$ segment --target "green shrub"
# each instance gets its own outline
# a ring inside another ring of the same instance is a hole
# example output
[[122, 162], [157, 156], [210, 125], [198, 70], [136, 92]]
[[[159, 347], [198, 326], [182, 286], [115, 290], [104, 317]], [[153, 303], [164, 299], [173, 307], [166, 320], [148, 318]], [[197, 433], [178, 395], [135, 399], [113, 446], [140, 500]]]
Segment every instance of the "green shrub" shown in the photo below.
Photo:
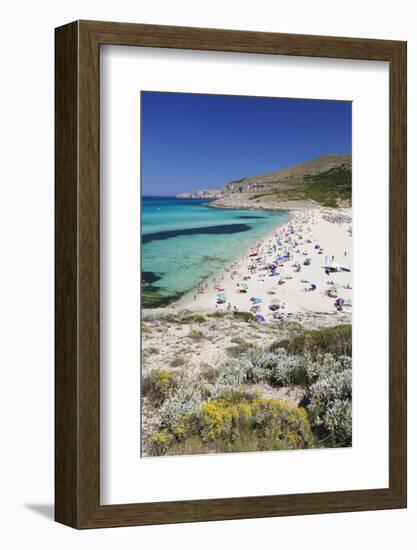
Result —
[[151, 454], [158, 456], [166, 454], [170, 445], [174, 441], [174, 436], [166, 429], [162, 429], [152, 435], [151, 440]]
[[224, 451], [235, 450], [236, 446], [243, 450], [248, 447], [252, 450], [256, 449], [260, 450], [282, 448], [292, 449], [307, 448], [313, 441], [307, 414], [304, 409], [288, 405], [277, 400], [271, 399], [240, 397], [233, 393], [225, 395], [220, 399], [208, 402], [203, 405], [198, 416], [199, 433], [203, 441], [222, 441]]
[[326, 207], [333, 208], [337, 208], [338, 204], [337, 200], [334, 198], [328, 198], [323, 202], [323, 206]]
[[204, 335], [202, 331], [196, 330], [192, 330], [187, 336], [195, 340], [200, 340], [204, 338]]
[[179, 312], [175, 314], [173, 313], [169, 313], [163, 316], [162, 319], [167, 322], [171, 323], [182, 324], [186, 324], [197, 323], [199, 324], [204, 323], [208, 320], [202, 315], [194, 314], [189, 310], [185, 310]]
[[207, 320], [204, 316], [200, 315], [191, 315], [184, 317], [182, 320], [183, 323], [189, 324], [194, 323], [201, 324], [207, 322]]
[[334, 355], [352, 355], [352, 329], [351, 325], [339, 325], [334, 327], [330, 327], [318, 330], [307, 331], [303, 334], [292, 339], [288, 339], [273, 343], [270, 347], [271, 352], [283, 348], [292, 354], [300, 354], [307, 350], [313, 354], [324, 353], [330, 353]]
[[323, 420], [323, 426], [328, 430], [332, 442], [336, 442], [340, 446], [344, 447], [352, 445], [352, 405], [351, 400], [347, 399], [344, 400], [336, 399], [325, 413]]
[[162, 317], [162, 320], [167, 322], [170, 323], [178, 323], [179, 321], [178, 317], [174, 314], [172, 313], [168, 313]]
[[158, 349], [154, 347], [149, 347], [151, 348], [145, 348], [143, 351], [144, 354], [147, 355], [159, 354], [159, 349]]
[[278, 349], [273, 352], [265, 350], [256, 350], [249, 354], [248, 358], [248, 362], [245, 367], [247, 375], [247, 381], [253, 383], [266, 382], [273, 386], [282, 387], [292, 383], [291, 374], [294, 369], [298, 367], [299, 363], [299, 358], [294, 356], [289, 355], [285, 349]]
[[227, 355], [232, 358], [236, 358], [239, 357], [247, 352], [249, 348], [249, 346], [245, 344], [238, 344], [238, 345], [227, 347], [226, 350]]
[[226, 313], [222, 311], [215, 311], [215, 312], [208, 315], [209, 317], [214, 318], [224, 318], [226, 315]]
[[249, 384], [266, 383], [275, 387], [283, 387], [290, 384], [307, 385], [316, 380], [321, 366], [309, 355], [297, 356], [291, 355], [284, 349], [278, 349], [274, 352], [254, 349], [238, 362], [234, 361], [223, 365], [221, 369], [215, 386], [213, 392], [214, 398], [218, 395], [226, 388], [236, 388], [244, 384]]
[[252, 313], [248, 312], [236, 312], [238, 311], [232, 313], [234, 318], [248, 322], [252, 321], [256, 321], [256, 318]]
[[[167, 454], [178, 454], [198, 452], [221, 452], [259, 450], [298, 449], [307, 448], [314, 444], [307, 413], [303, 408], [288, 405], [278, 400], [260, 398], [256, 392], [228, 389], [217, 399], [200, 403], [194, 399], [192, 405], [184, 408], [176, 402], [174, 407], [172, 398], [165, 402], [161, 429], [154, 437], [152, 444], [154, 453]], [[166, 410], [171, 409], [167, 420]]]
[[327, 437], [333, 445], [342, 446], [347, 446], [351, 444], [352, 427], [352, 412], [351, 408], [352, 392], [352, 373], [351, 369], [347, 368], [340, 370], [336, 368], [335, 372], [330, 372], [326, 375], [322, 375], [309, 389], [307, 397], [308, 401], [307, 407], [312, 426], [323, 429]]
[[179, 388], [175, 394], [166, 399], [162, 406], [160, 411], [161, 419], [161, 427], [167, 429], [178, 437], [183, 436], [185, 431], [184, 422], [194, 413], [199, 409], [203, 401], [202, 400], [201, 392], [192, 386], [184, 385]]
[[179, 357], [175, 357], [170, 363], [170, 366], [174, 368], [177, 367], [184, 366], [186, 363], [186, 361], [184, 357], [178, 356]]
[[221, 369], [212, 393], [212, 397], [217, 397], [224, 392], [225, 389], [231, 389], [236, 388], [248, 381], [247, 374], [245, 367], [246, 363], [238, 364], [233, 361], [229, 361], [223, 365]]
[[301, 362], [299, 362], [291, 371], [289, 379], [291, 383], [302, 386], [307, 386], [310, 382], [310, 374], [306, 364]]
[[218, 367], [215, 367], [209, 364], [203, 363], [201, 365], [202, 371], [202, 375], [205, 381], [212, 383], [216, 382], [219, 376], [220, 370]]
[[165, 370], [155, 370], [150, 373], [150, 388], [149, 388], [151, 396], [154, 399], [161, 402], [165, 400], [172, 392], [177, 383], [178, 379], [178, 375], [175, 371]]
[[232, 338], [231, 339], [231, 343], [246, 345], [247, 345], [246, 339], [236, 336]]

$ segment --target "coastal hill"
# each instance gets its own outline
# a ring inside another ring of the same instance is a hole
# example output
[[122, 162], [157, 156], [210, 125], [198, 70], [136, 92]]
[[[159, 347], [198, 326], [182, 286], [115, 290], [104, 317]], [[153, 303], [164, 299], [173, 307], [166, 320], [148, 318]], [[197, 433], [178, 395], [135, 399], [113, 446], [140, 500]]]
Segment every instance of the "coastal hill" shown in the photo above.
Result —
[[352, 159], [350, 154], [329, 154], [285, 169], [256, 176], [246, 177], [225, 184], [223, 189], [212, 189], [199, 192], [182, 194], [177, 198], [206, 198], [215, 199], [209, 206], [221, 208], [239, 208], [262, 209], [294, 208], [316, 204], [329, 207], [348, 206], [351, 202]]

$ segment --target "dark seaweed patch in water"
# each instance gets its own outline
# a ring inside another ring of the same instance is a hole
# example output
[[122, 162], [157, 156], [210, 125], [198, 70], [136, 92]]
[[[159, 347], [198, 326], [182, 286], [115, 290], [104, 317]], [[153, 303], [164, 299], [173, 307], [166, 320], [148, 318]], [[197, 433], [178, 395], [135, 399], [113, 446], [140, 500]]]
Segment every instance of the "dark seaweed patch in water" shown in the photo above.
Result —
[[220, 258], [216, 256], [210, 255], [206, 255], [202, 256], [202, 261], [209, 261], [213, 263], [218, 263], [219, 265], [223, 265], [223, 260]]
[[249, 231], [252, 228], [246, 224], [231, 224], [227, 225], [221, 225], [206, 227], [177, 230], [164, 231], [142, 235], [142, 245], [157, 240], [164, 240], [181, 236], [203, 234], [230, 234]]
[[263, 219], [263, 216], [249, 215], [242, 215], [237, 217], [239, 218], [237, 219]]
[[151, 284], [160, 280], [162, 276], [160, 276], [154, 272], [150, 271], [142, 271], [142, 283], [145, 284]]
[[181, 298], [182, 294], [177, 297], [168, 296], [160, 297], [151, 297], [144, 295], [142, 298], [142, 309], [146, 309], [155, 308], [165, 307], [178, 300]]
[[142, 309], [164, 307], [180, 299], [185, 293], [179, 292], [167, 295], [162, 293], [164, 292], [158, 287], [153, 287], [149, 285], [144, 288], [142, 286], [142, 299], [141, 301]]
[[167, 294], [164, 288], [154, 284], [152, 284], [160, 280], [163, 277], [154, 272], [148, 271], [142, 271], [142, 284], [141, 301], [143, 309], [150, 308], [164, 307], [175, 301], [179, 300], [183, 296], [183, 292]]

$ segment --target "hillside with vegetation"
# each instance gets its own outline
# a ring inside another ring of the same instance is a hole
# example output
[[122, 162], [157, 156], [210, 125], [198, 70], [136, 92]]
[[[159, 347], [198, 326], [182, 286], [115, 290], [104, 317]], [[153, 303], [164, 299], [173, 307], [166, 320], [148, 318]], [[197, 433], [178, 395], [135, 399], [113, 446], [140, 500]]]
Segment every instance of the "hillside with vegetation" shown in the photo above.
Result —
[[[331, 207], [351, 207], [352, 181], [352, 159], [350, 154], [329, 154], [285, 169], [256, 176], [244, 177], [229, 183], [225, 184], [224, 188], [211, 195], [215, 200], [209, 204], [213, 207], [224, 208], [274, 209], [286, 207], [296, 207], [301, 204]], [[198, 198], [198, 192], [186, 197], [182, 194], [180, 198]]]
[[346, 205], [350, 204], [352, 193], [352, 179], [351, 166], [347, 164], [343, 164], [317, 174], [306, 174], [303, 178], [302, 185], [292, 188], [280, 189], [275, 189], [259, 194], [253, 195], [253, 200], [261, 198], [272, 197], [280, 200], [305, 201], [313, 201], [323, 206], [330, 207], [336, 207], [341, 204]]

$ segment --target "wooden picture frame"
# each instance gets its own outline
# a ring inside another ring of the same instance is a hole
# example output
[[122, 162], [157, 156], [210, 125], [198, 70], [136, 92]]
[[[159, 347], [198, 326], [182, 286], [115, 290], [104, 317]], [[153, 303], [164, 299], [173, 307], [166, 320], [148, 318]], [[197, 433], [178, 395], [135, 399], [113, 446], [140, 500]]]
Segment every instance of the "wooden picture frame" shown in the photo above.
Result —
[[[56, 484], [55, 517], [57, 521], [75, 528], [92, 528], [234, 519], [401, 508], [406, 507], [406, 42], [162, 26], [88, 21], [77, 21], [56, 29], [56, 325], [55, 478]], [[182, 49], [381, 61], [389, 62], [390, 99], [389, 162], [390, 242], [395, 242], [396, 253], [390, 257], [389, 283], [389, 488], [318, 493], [116, 505], [100, 505], [99, 487], [100, 406], [99, 301], [99, 200], [99, 66], [100, 46], [107, 44]]]

